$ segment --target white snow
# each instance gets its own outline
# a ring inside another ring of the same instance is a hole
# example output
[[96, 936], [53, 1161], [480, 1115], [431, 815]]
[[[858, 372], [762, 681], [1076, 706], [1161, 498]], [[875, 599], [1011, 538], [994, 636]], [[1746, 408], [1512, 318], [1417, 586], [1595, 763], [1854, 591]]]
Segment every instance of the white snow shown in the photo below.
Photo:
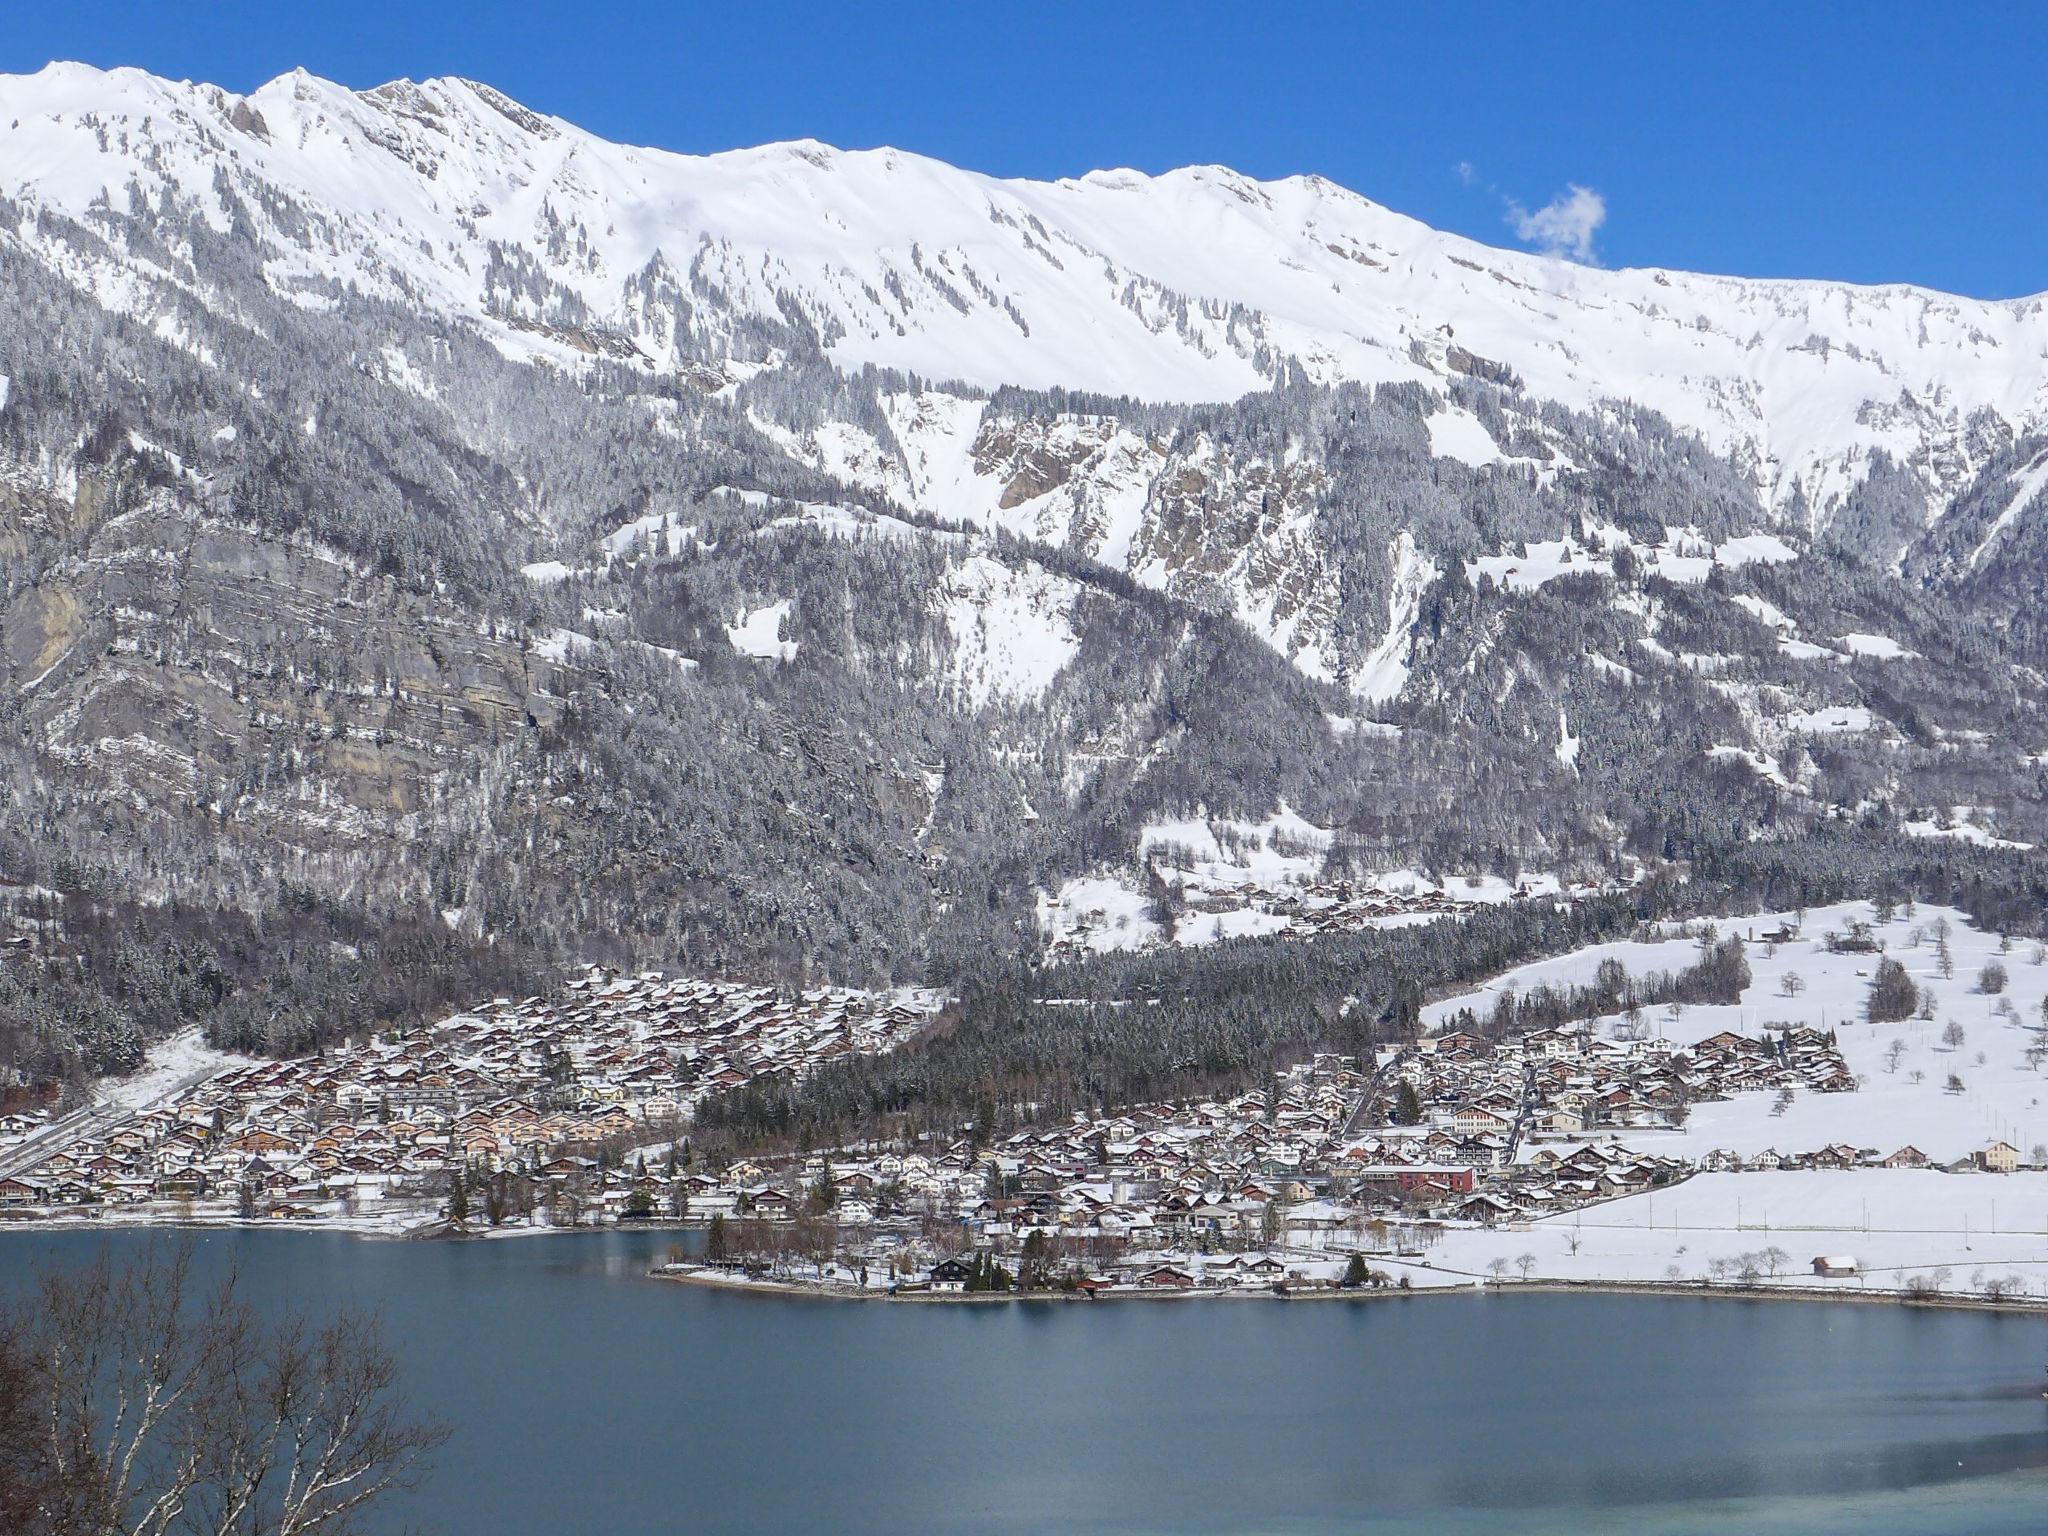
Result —
[[[1813, 1150], [1839, 1141], [1888, 1154], [1907, 1143], [1936, 1160], [1954, 1160], [2003, 1137], [2025, 1154], [2048, 1141], [2048, 1059], [2038, 1068], [2026, 1061], [2048, 994], [2048, 963], [2035, 963], [2030, 940], [2001, 953], [1997, 936], [1973, 929], [1959, 912], [1924, 906], [1872, 931], [1934, 1002], [1934, 1018], [1876, 1025], [1864, 1021], [1864, 1007], [1879, 954], [1828, 953], [1823, 937], [1876, 917], [1869, 904], [1850, 903], [1805, 913], [1800, 938], [1768, 954], [1760, 941], [1746, 948], [1753, 979], [1738, 1004], [1686, 1007], [1676, 1022], [1660, 1015], [1654, 1022], [1675, 1044], [1686, 1045], [1728, 1029], [1755, 1037], [1767, 1021], [1836, 1030], [1845, 1064], [1863, 1080], [1858, 1092], [1798, 1094], [1783, 1115], [1772, 1114], [1774, 1094], [1748, 1093], [1694, 1105], [1684, 1131], [1621, 1132], [1624, 1140], [1641, 1149], [1698, 1159], [1715, 1148], [1743, 1154]], [[1423, 1010], [1424, 1025], [1436, 1028], [1467, 1006], [1483, 1016], [1498, 991], [1590, 982], [1602, 958], [1617, 958], [1634, 974], [1682, 970], [1698, 957], [1692, 939], [1677, 937], [1654, 943], [1609, 943], [1517, 968], [1473, 993], [1432, 1003]], [[1725, 920], [1722, 932], [1755, 935], [1798, 920], [1794, 913]], [[1994, 961], [2007, 968], [2007, 990], [1995, 996], [1977, 990], [1980, 971]], [[1946, 921], [1954, 974], [1943, 978], [1937, 964], [1935, 924]], [[1964, 1028], [1963, 1047], [1951, 1050], [1941, 1038], [1951, 1020]], [[2002, 997], [2010, 997], [2018, 1023], [1998, 1012]], [[1962, 1078], [1963, 1093], [1947, 1092], [1949, 1074]], [[1802, 984], [1794, 996], [1784, 990], [1787, 974]], [[1889, 1059], [1894, 1040], [1901, 1042], [1896, 1070]], [[1609, 1034], [1618, 1020], [1598, 1021]]]
[[1781, 652], [1796, 660], [1822, 660], [1843, 661], [1848, 660], [1842, 653], [1827, 647], [1800, 640], [1787, 640], [1780, 643]]
[[1577, 761], [1582, 745], [1582, 738], [1571, 734], [1564, 710], [1559, 710], [1559, 740], [1554, 751], [1557, 760], [1561, 767], [1575, 774]]
[[1475, 468], [1482, 468], [1503, 458], [1502, 450], [1476, 415], [1462, 407], [1448, 405], [1425, 419], [1433, 456], [1455, 459]]
[[1612, 575], [1614, 554], [1625, 548], [1631, 550], [1644, 570], [1669, 581], [1693, 585], [1703, 584], [1717, 565], [1729, 569], [1760, 563], [1782, 563], [1797, 558], [1796, 551], [1775, 535], [1756, 534], [1733, 537], [1716, 545], [1694, 529], [1673, 529], [1665, 545], [1646, 545], [1630, 538], [1617, 528], [1593, 529], [1591, 545], [1570, 538], [1526, 543], [1523, 552], [1481, 557], [1466, 564], [1467, 579], [1477, 584], [1482, 576], [1490, 577], [1496, 585], [1515, 592], [1533, 592], [1566, 575], [1594, 573]]
[[1311, 884], [1318, 876], [1334, 834], [1293, 813], [1283, 802], [1276, 812], [1259, 823], [1201, 816], [1156, 822], [1146, 826], [1139, 835], [1139, 856], [1182, 877], [1189, 885], [1206, 890], [1228, 890], [1252, 884], [1267, 887]]
[[1149, 914], [1149, 902], [1125, 880], [1114, 875], [1067, 879], [1055, 895], [1040, 894], [1036, 920], [1049, 943], [1073, 942], [1095, 952], [1138, 949], [1157, 941], [1161, 927]]
[[725, 627], [725, 633], [734, 649], [747, 656], [784, 663], [794, 658], [799, 643], [781, 638], [792, 607], [792, 600], [784, 599], [772, 604], [750, 610], [742, 609], [735, 622]]
[[[1848, 1171], [1701, 1174], [1670, 1187], [1539, 1220], [1518, 1230], [1452, 1229], [1430, 1253], [1430, 1265], [1405, 1268], [1411, 1283], [1459, 1284], [1486, 1272], [1493, 1256], [1532, 1255], [1531, 1279], [1692, 1284], [1715, 1279], [1718, 1260], [1726, 1264], [1719, 1277], [1731, 1281], [1745, 1257], [1779, 1250], [1761, 1276], [1766, 1285], [1883, 1292], [1901, 1289], [1909, 1278], [1945, 1279], [1944, 1291], [1978, 1290], [1985, 1276], [2017, 1275], [2036, 1297], [2048, 1286], [2048, 1174], [1962, 1176], [1924, 1170], [1861, 1169]], [[1847, 1279], [1815, 1276], [1811, 1260], [1822, 1255], [1854, 1258], [1858, 1274]]]
[[1881, 635], [1852, 631], [1842, 636], [1839, 643], [1855, 656], [1890, 660], [1911, 658], [1918, 654], [1907, 649], [1894, 639]]
[[148, 1047], [142, 1068], [127, 1077], [101, 1079], [96, 1087], [96, 1096], [104, 1102], [131, 1110], [143, 1108], [170, 1094], [188, 1082], [252, 1063], [254, 1058], [221, 1051], [207, 1044], [201, 1031], [194, 1026]]
[[557, 664], [564, 664], [572, 654], [595, 648], [597, 642], [589, 635], [563, 628], [555, 628], [535, 638], [532, 648], [535, 654], [547, 661]]
[[[867, 363], [975, 385], [1063, 386], [1162, 401], [1227, 399], [1265, 385], [1288, 358], [1315, 380], [1419, 381], [1439, 389], [1458, 368], [1451, 347], [1514, 369], [1534, 396], [1585, 409], [1625, 395], [1753, 463], [1760, 494], [1780, 507], [1798, 493], [1819, 513], [1841, 500], [1879, 450], [1949, 490], [1971, 471], [1979, 411], [2026, 431], [2048, 410], [2048, 317], [2036, 300], [1977, 301], [1910, 288], [1725, 278], [1641, 269], [1607, 271], [1445, 236], [1315, 176], [1260, 183], [1213, 165], [1150, 176], [1118, 169], [1055, 182], [1001, 181], [892, 149], [851, 152], [802, 141], [697, 158], [610, 143], [460, 79], [400, 82], [361, 93], [294, 71], [246, 97], [268, 131], [246, 131], [231, 120], [240, 99], [214, 87], [63, 63], [0, 81], [0, 191], [83, 218], [97, 198], [182, 192], [214, 229], [227, 227], [232, 197], [269, 240], [268, 280], [289, 297], [323, 308], [334, 284], [470, 320], [508, 353], [575, 369], [589, 361], [573, 345], [507, 323], [488, 284], [493, 243], [510, 246], [658, 369], [678, 360], [674, 314], [633, 287], [647, 274], [672, 274], [716, 305], [763, 317], [793, 304], [849, 369]], [[154, 280], [137, 260], [72, 274], [144, 304]], [[1432, 444], [1471, 460], [1486, 450], [1469, 426], [1446, 414]], [[821, 460], [861, 456], [862, 443], [813, 443]], [[274, 212], [284, 198], [305, 208], [306, 238]]]
[[1199, 946], [1230, 938], [1253, 937], [1286, 931], [1292, 922], [1285, 916], [1253, 908], [1239, 908], [1221, 912], [1191, 912], [1181, 915], [1174, 926], [1174, 943], [1182, 945]]
[[1972, 551], [1968, 561], [1969, 568], [1975, 569], [2004, 534], [2048, 487], [2048, 453], [2035, 459], [2021, 474], [2015, 483], [2010, 500]]
[[1401, 726], [1390, 723], [1326, 712], [1325, 719], [1333, 734], [1338, 737], [1362, 736], [1388, 740], [1398, 740], [1403, 735]]
[[1403, 528], [1388, 549], [1392, 573], [1388, 625], [1382, 637], [1349, 682], [1352, 695], [1369, 704], [1386, 702], [1398, 696], [1410, 673], [1411, 633], [1419, 615], [1423, 595], [1440, 574], [1434, 563], [1417, 549], [1411, 533]]
[[1780, 716], [1780, 722], [1787, 731], [1798, 734], [1853, 734], [1869, 732], [1874, 728], [1875, 721], [1870, 711], [1863, 706], [1834, 706], [1810, 710], [1795, 710]]
[[1967, 818], [1973, 808], [1959, 806], [1951, 809], [1948, 820], [1910, 820], [1900, 823], [1899, 830], [1907, 835], [1924, 838], [1950, 840], [1969, 843], [1979, 846], [2024, 851], [2030, 850], [2034, 844], [1999, 837]]
[[978, 708], [997, 698], [1021, 701], [1036, 701], [1080, 648], [1070, 617], [1080, 589], [1070, 578], [1054, 576], [1035, 565], [1016, 570], [990, 557], [977, 555], [949, 568], [943, 594], [946, 622], [953, 641], [948, 662]]

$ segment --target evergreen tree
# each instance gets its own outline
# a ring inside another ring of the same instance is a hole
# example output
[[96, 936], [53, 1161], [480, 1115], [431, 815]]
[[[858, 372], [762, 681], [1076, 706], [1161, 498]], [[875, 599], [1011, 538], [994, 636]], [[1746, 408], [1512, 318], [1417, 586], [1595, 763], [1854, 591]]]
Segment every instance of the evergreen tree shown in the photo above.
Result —
[[1420, 1097], [1412, 1083], [1404, 1078], [1397, 1086], [1394, 1105], [1390, 1114], [1391, 1122], [1397, 1125], [1410, 1126], [1421, 1124], [1424, 1112]]
[[1887, 957], [1879, 962], [1866, 1002], [1866, 1018], [1873, 1023], [1904, 1021], [1911, 1018], [1919, 1000], [1918, 990], [1903, 965], [1895, 959]]
[[447, 1218], [451, 1223], [460, 1224], [467, 1221], [469, 1214], [469, 1199], [463, 1166], [458, 1163], [451, 1170], [446, 1209]]

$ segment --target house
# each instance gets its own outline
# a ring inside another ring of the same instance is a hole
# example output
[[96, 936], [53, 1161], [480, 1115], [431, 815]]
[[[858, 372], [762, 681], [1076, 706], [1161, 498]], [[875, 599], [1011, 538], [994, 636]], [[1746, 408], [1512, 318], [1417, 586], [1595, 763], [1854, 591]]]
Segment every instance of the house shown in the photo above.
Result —
[[1929, 1160], [1926, 1154], [1913, 1146], [1905, 1145], [1884, 1159], [1882, 1167], [1891, 1168], [1904, 1168], [1921, 1169], [1929, 1166]]
[[2011, 1173], [2016, 1171], [2019, 1163], [2019, 1151], [2007, 1142], [1998, 1141], [1974, 1155], [1978, 1165], [1986, 1171], [1998, 1173]]
[[1513, 1128], [1512, 1119], [1482, 1105], [1472, 1104], [1459, 1107], [1453, 1114], [1452, 1128], [1461, 1138], [1491, 1134], [1509, 1135]]
[[1812, 1259], [1812, 1272], [1817, 1276], [1832, 1278], [1853, 1277], [1858, 1273], [1858, 1263], [1854, 1257], [1842, 1256], [1817, 1256]]
[[955, 1256], [941, 1261], [933, 1266], [928, 1275], [929, 1287], [935, 1291], [960, 1292], [965, 1290], [974, 1272], [974, 1265], [968, 1258]]
[[1516, 1214], [1514, 1207], [1507, 1202], [1490, 1194], [1481, 1194], [1471, 1198], [1458, 1207], [1457, 1213], [1460, 1219], [1491, 1226], [1503, 1219], [1510, 1219]]
[[1193, 1276], [1177, 1267], [1170, 1265], [1161, 1265], [1140, 1275], [1137, 1282], [1141, 1285], [1156, 1288], [1191, 1288], [1194, 1284]]
[[1584, 1134], [1586, 1127], [1585, 1117], [1578, 1108], [1559, 1107], [1548, 1111], [1539, 1122], [1540, 1128], [1546, 1134], [1568, 1137]]

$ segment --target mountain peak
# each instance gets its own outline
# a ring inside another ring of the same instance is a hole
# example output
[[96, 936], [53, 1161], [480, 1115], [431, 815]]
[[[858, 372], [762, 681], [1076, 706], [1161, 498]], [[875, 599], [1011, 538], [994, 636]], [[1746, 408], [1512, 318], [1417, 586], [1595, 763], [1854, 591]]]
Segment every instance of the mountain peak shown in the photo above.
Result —
[[[633, 355], [664, 368], [678, 345], [634, 283], [652, 267], [689, 275], [692, 292], [664, 308], [805, 321], [843, 367], [870, 364], [985, 386], [1063, 387], [1165, 402], [1231, 399], [1297, 370], [1312, 381], [1413, 382], [1437, 389], [1474, 370], [1578, 410], [1621, 398], [1652, 409], [1751, 464], [1766, 502], [1822, 510], [1840, 503], [1881, 454], [1944, 494], [1980, 459], [1987, 419], [2002, 442], [2048, 421], [2048, 318], [2039, 299], [1990, 303], [1908, 288], [1712, 277], [1647, 269], [1599, 271], [1441, 233], [1314, 175], [1261, 181], [1224, 166], [1100, 170], [1060, 181], [999, 180], [896, 149], [844, 150], [808, 138], [700, 157], [610, 143], [461, 76], [393, 81], [358, 93], [296, 69], [253, 91], [240, 121], [232, 94], [122, 70], [57, 63], [33, 76], [0, 77], [0, 193], [80, 217], [131, 188], [186, 201], [220, 229], [258, 209], [277, 284], [342, 288], [443, 313], [485, 329], [562, 320], [633, 339]], [[222, 125], [248, 128], [244, 151], [224, 163], [215, 151]]]

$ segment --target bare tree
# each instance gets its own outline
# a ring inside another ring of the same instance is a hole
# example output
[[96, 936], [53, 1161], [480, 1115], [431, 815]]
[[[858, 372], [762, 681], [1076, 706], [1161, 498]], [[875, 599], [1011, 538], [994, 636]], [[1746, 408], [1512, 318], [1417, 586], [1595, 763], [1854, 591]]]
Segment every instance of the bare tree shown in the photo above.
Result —
[[38, 1408], [32, 1388], [33, 1370], [16, 1317], [0, 1318], [0, 1531], [31, 1531], [42, 1494], [43, 1469]]
[[1517, 1257], [1515, 1264], [1522, 1280], [1526, 1282], [1537, 1261], [1536, 1256], [1532, 1253], [1525, 1252]]
[[350, 1312], [316, 1325], [299, 1316], [266, 1326], [239, 1296], [233, 1276], [209, 1291], [194, 1283], [189, 1242], [173, 1247], [153, 1244], [134, 1264], [119, 1268], [105, 1251], [88, 1267], [39, 1275], [33, 1302], [10, 1316], [0, 1333], [24, 1367], [22, 1387], [34, 1413], [33, 1512], [21, 1532], [39, 1536], [350, 1536], [366, 1508], [389, 1492], [414, 1487], [447, 1433], [439, 1424], [413, 1415], [398, 1386], [396, 1361], [373, 1320]]

